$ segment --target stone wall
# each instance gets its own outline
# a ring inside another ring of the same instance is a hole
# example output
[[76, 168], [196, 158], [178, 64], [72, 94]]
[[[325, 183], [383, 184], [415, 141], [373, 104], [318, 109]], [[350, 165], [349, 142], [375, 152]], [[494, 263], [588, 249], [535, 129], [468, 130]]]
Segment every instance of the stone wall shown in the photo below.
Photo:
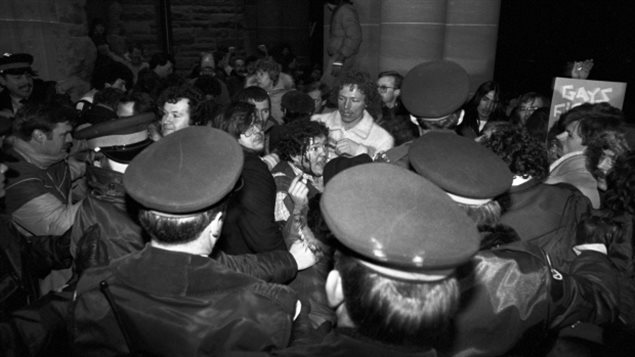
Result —
[[20, 52], [27, 52], [34, 56], [33, 68], [39, 73], [42, 79], [59, 81], [74, 78], [87, 79], [91, 73], [96, 55], [95, 47], [87, 35], [86, 16], [84, 9], [85, 0], [67, 0], [63, 1], [47, 0], [2, 0], [0, 6], [0, 51], [13, 53]]
[[[244, 25], [245, 0], [171, 0], [172, 49], [177, 65], [177, 71], [185, 75], [197, 62], [200, 52], [205, 51], [212, 51], [222, 47], [234, 46], [238, 48], [244, 48], [247, 41], [248, 34]], [[127, 45], [134, 43], [141, 43], [148, 59], [153, 53], [163, 51], [162, 44], [162, 33], [160, 13], [160, 0], [89, 0], [86, 9], [90, 20], [97, 18], [101, 18], [107, 22], [110, 34], [113, 27], [123, 39]], [[118, 18], [113, 17], [113, 12], [120, 14]]]
[[[309, 50], [309, 25], [310, 0], [171, 0], [172, 49], [177, 63], [177, 70], [182, 74], [186, 74], [197, 63], [200, 52], [215, 50], [219, 48], [233, 46], [247, 54], [254, 54], [257, 44], [266, 43], [271, 48], [284, 43], [289, 44], [299, 57], [307, 57]], [[87, 12], [89, 20], [99, 17], [107, 21], [109, 27], [115, 27], [126, 43], [138, 42], [143, 44], [145, 52], [148, 57], [154, 52], [162, 51], [159, 0], [87, 0]], [[113, 18], [112, 12], [120, 12], [120, 18]]]

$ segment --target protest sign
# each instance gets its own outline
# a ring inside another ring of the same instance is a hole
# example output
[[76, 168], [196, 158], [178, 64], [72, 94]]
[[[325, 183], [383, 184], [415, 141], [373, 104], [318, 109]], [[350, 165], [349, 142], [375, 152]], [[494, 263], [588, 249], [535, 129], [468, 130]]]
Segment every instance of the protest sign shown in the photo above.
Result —
[[608, 102], [613, 106], [622, 110], [626, 89], [626, 83], [619, 82], [597, 81], [557, 77], [554, 82], [554, 88], [549, 117], [549, 129], [557, 121], [561, 114], [572, 108], [584, 103], [595, 103]]

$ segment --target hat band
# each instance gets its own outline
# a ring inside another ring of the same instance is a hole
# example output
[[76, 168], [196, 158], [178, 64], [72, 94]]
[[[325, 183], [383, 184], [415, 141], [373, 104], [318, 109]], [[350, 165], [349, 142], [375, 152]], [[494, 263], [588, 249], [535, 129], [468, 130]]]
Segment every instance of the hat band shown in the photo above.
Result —
[[378, 265], [361, 259], [357, 259], [361, 264], [382, 275], [392, 278], [415, 282], [431, 282], [443, 280], [453, 273], [455, 269], [450, 269], [432, 270], [428, 273], [399, 270]]
[[467, 205], [478, 206], [485, 204], [493, 200], [491, 199], [493, 198], [477, 199], [473, 198], [469, 198], [452, 194], [448, 192], [445, 193], [453, 200], [453, 201]]
[[0, 72], [7, 70], [15, 69], [28, 68], [31, 66], [28, 62], [18, 62], [14, 63], [9, 63], [1, 66], [0, 68]]
[[92, 148], [102, 147], [119, 146], [125, 146], [144, 141], [148, 138], [148, 132], [144, 128], [144, 130], [137, 132], [129, 134], [121, 134], [105, 136], [94, 138], [88, 140], [88, 145]]

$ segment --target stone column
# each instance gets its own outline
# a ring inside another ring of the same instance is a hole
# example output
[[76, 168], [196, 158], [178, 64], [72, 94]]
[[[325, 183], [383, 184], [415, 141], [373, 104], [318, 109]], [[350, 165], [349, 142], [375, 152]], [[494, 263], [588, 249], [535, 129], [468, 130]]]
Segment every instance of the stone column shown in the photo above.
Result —
[[495, 64], [498, 28], [498, 23], [500, 8], [500, 0], [450, 0], [448, 2], [444, 48], [444, 58], [458, 63], [464, 67], [470, 75], [472, 92], [476, 90], [480, 84], [493, 78]]
[[[373, 76], [384, 70], [396, 70], [404, 74], [415, 65], [422, 62], [443, 59], [455, 61], [464, 67], [471, 76], [471, 89], [475, 90], [479, 84], [493, 77], [500, 6], [500, 0], [370, 0], [364, 1], [358, 0], [353, 3], [358, 12], [363, 32], [363, 40], [358, 57], [360, 69], [367, 71]], [[328, 39], [331, 12], [325, 9], [324, 16], [325, 25], [324, 29], [325, 47]]]
[[96, 56], [96, 48], [87, 34], [88, 30], [84, 8], [85, 0], [2, 0], [0, 4], [0, 52], [26, 52], [34, 55], [34, 62], [33, 67], [42, 79], [59, 81], [74, 77], [78, 77], [84, 80], [88, 80], [91, 74]]

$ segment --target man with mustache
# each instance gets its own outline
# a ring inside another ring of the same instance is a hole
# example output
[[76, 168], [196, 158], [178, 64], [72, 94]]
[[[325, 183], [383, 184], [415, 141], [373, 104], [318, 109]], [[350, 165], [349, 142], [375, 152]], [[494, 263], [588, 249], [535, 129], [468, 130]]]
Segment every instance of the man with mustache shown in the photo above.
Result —
[[55, 89], [54, 82], [45, 82], [36, 78], [37, 74], [31, 67], [33, 60], [33, 56], [25, 53], [10, 54], [6, 53], [0, 56], [0, 85], [3, 89], [0, 93], [0, 115], [10, 118], [14, 117], [16, 113], [25, 103], [30, 102], [41, 103], [47, 96], [51, 96], [55, 94]]
[[[5, 202], [7, 214], [10, 214], [13, 222], [21, 233], [26, 236], [49, 235], [61, 235], [73, 225], [76, 213], [80, 208], [81, 202], [73, 202], [71, 191], [73, 180], [82, 176], [86, 167], [75, 161], [67, 161], [68, 152], [72, 144], [72, 128], [71, 121], [76, 115], [75, 108], [58, 105], [44, 105], [28, 104], [18, 111], [13, 122], [13, 132], [6, 153], [10, 158], [6, 163], [8, 167]], [[51, 276], [40, 283], [42, 293], [58, 288], [66, 282], [70, 276], [70, 271], [54, 271]]]

